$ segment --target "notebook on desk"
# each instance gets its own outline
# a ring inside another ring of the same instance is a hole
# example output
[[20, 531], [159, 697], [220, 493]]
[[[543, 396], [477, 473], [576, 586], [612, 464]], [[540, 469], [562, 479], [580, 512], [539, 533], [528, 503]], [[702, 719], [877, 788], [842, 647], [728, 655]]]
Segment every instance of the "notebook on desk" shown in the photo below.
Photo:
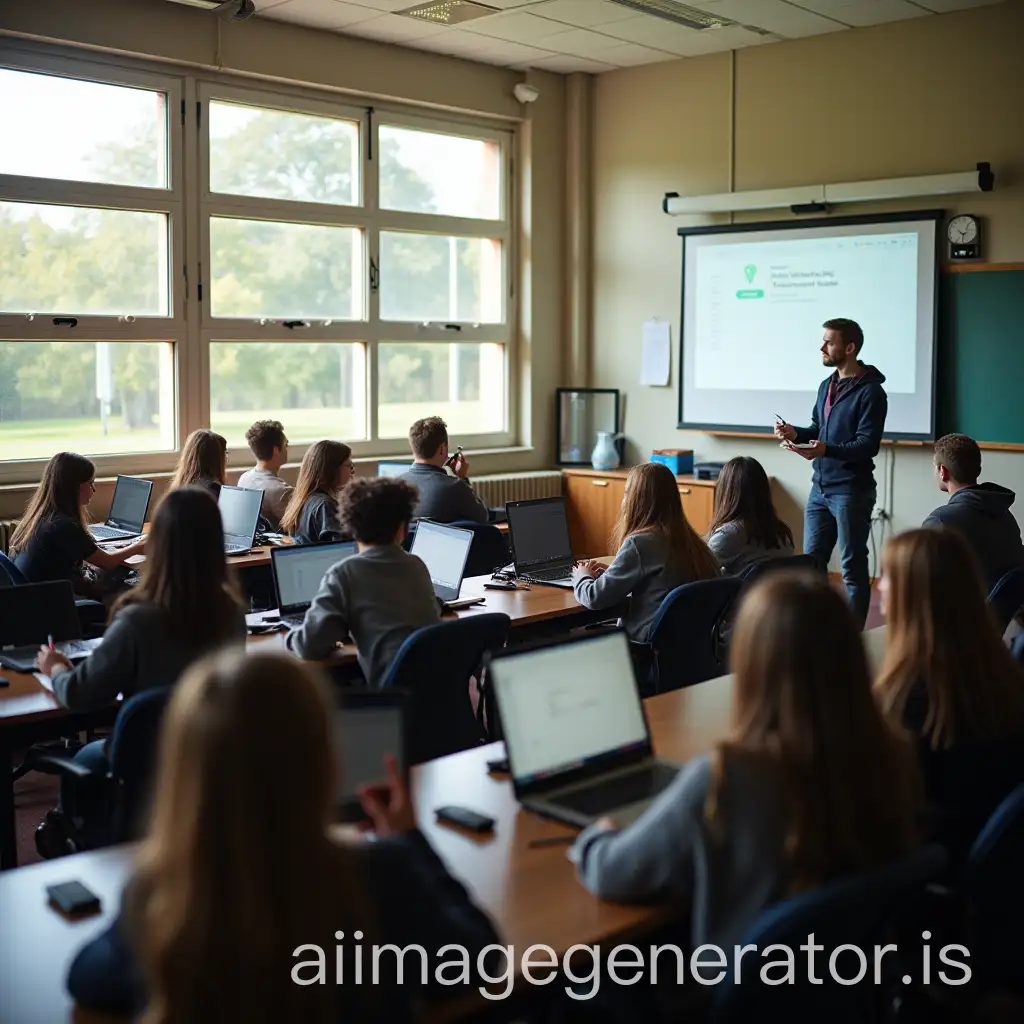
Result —
[[306, 612], [320, 588], [324, 575], [335, 565], [356, 553], [358, 545], [354, 541], [312, 545], [295, 545], [272, 548], [270, 552], [272, 571], [279, 615], [282, 622], [289, 627], [297, 627], [302, 624]]
[[100, 639], [83, 641], [81, 627], [75, 603], [75, 595], [70, 581], [62, 580], [0, 588], [0, 664], [13, 671], [30, 672], [34, 671], [38, 650], [52, 637], [55, 649], [71, 661], [87, 656], [98, 644]]
[[572, 589], [573, 559], [564, 497], [553, 497], [524, 501], [514, 501], [506, 503], [509, 539], [516, 575], [530, 582]]
[[139, 478], [119, 475], [116, 480], [114, 493], [108, 517], [103, 525], [90, 525], [89, 530], [94, 540], [101, 542], [129, 539], [141, 536], [149, 505], [153, 485], [151, 481]]

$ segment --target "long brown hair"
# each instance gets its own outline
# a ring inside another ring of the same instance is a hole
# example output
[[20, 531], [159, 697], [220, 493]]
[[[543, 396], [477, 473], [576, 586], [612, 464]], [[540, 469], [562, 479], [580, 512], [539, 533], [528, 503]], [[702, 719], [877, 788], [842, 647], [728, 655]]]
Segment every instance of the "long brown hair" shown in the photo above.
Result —
[[196, 651], [205, 651], [228, 641], [238, 635], [242, 605], [224, 554], [223, 529], [219, 508], [208, 491], [199, 486], [187, 486], [168, 493], [157, 508], [147, 540], [146, 555], [139, 584], [124, 595], [114, 609], [136, 602], [148, 602], [157, 606], [166, 618], [171, 634], [185, 638]]
[[310, 446], [303, 458], [294, 490], [281, 520], [281, 531], [291, 535], [297, 530], [303, 506], [313, 493], [325, 493], [335, 499], [339, 473], [342, 467], [351, 458], [351, 447], [341, 442], [330, 440], [322, 440]]
[[224, 437], [208, 429], [199, 429], [191, 433], [186, 440], [175, 472], [167, 489], [171, 490], [205, 480], [214, 481], [223, 485], [226, 481], [227, 442]]
[[661, 463], [645, 463], [633, 467], [627, 476], [622, 507], [612, 538], [613, 549], [617, 551], [626, 538], [633, 534], [643, 532], [658, 532], [664, 537], [668, 553], [669, 565], [692, 581], [712, 578], [720, 575], [720, 568], [713, 554], [689, 523], [683, 510], [675, 476]]
[[12, 555], [21, 550], [31, 537], [40, 522], [61, 515], [71, 518], [84, 526], [85, 520], [80, 498], [80, 488], [94, 479], [95, 467], [90, 460], [78, 454], [60, 451], [51, 458], [44, 469], [42, 477], [11, 539], [9, 546]]
[[742, 456], [729, 460], [723, 468], [715, 489], [714, 515], [709, 531], [709, 536], [722, 526], [734, 522], [741, 522], [749, 542], [771, 549], [793, 547], [793, 536], [790, 527], [778, 517], [773, 504], [769, 480], [761, 464], [755, 458]]
[[745, 757], [776, 765], [787, 801], [786, 853], [790, 893], [812, 888], [834, 878], [879, 866], [913, 850], [919, 839], [919, 805], [921, 785], [913, 749], [906, 736], [886, 723], [873, 698], [866, 655], [860, 631], [844, 599], [824, 579], [785, 571], [770, 575], [753, 587], [740, 608], [729, 656], [735, 679], [732, 738], [717, 748], [713, 760], [715, 781], [708, 804], [708, 815], [714, 825], [731, 760]]
[[267, 1024], [301, 1020], [306, 1024], [337, 1024], [343, 989], [333, 984], [304, 987], [292, 983], [293, 950], [306, 943], [332, 950], [335, 929], [348, 930], [363, 903], [355, 886], [353, 853], [328, 837], [336, 776], [332, 718], [326, 686], [316, 669], [284, 655], [238, 652], [216, 654], [193, 665], [177, 684], [163, 725], [152, 821], [126, 901], [126, 915], [150, 993], [143, 1024], [216, 1024], [228, 1020]]
[[955, 532], [937, 528], [914, 529], [890, 539], [883, 552], [883, 569], [888, 585], [887, 632], [884, 658], [875, 689], [884, 712], [894, 721], [902, 721], [911, 695], [924, 694], [927, 704], [922, 737], [934, 749], [948, 748], [959, 743], [996, 740], [1024, 734], [1024, 675], [1004, 645], [988, 606], [980, 573], [965, 541]]

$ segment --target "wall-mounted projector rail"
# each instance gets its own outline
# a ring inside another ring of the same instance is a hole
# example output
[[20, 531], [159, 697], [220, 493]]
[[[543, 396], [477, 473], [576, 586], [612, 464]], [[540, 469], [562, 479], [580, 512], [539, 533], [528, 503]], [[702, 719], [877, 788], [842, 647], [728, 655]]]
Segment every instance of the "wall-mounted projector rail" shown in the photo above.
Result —
[[662, 205], [665, 213], [672, 216], [774, 209], [789, 207], [795, 213], [820, 213], [835, 205], [849, 203], [991, 191], [994, 187], [995, 178], [989, 162], [982, 162], [972, 171], [957, 173], [886, 179], [825, 185], [812, 185], [786, 188], [683, 197], [676, 193], [666, 193]]

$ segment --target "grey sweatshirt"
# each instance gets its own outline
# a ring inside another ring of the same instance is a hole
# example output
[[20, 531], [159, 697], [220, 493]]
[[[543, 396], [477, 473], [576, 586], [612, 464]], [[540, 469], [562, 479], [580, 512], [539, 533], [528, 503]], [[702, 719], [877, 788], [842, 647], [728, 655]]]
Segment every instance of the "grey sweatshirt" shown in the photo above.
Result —
[[708, 540], [708, 545], [719, 560], [728, 575], [737, 575], [751, 565], [774, 558], [791, 556], [795, 553], [792, 544], [777, 548], [767, 548], [748, 539], [745, 526], [740, 520], [725, 524], [713, 532]]
[[403, 477], [405, 481], [415, 486], [419, 493], [419, 500], [414, 517], [445, 523], [464, 521], [488, 523], [488, 509], [477, 496], [468, 481], [448, 473], [442, 468], [428, 463], [415, 463]]
[[356, 644], [360, 666], [369, 686], [379, 686], [401, 644], [415, 630], [440, 621], [441, 612], [426, 565], [394, 543], [368, 548], [331, 568], [325, 575], [318, 593], [306, 613], [303, 624], [288, 635], [287, 646], [306, 660], [325, 660], [349, 635]]
[[238, 481], [238, 487], [262, 490], [264, 495], [261, 510], [261, 514], [274, 530], [279, 529], [281, 519], [291, 496], [293, 489], [287, 482], [268, 469], [255, 467], [241, 474]]
[[[147, 689], [173, 685], [192, 662], [206, 652], [198, 649], [185, 637], [171, 636], [169, 624], [158, 607], [146, 601], [121, 608], [110, 623], [101, 642], [90, 655], [70, 670], [59, 672], [53, 678], [54, 692], [59, 701], [75, 713], [93, 711], [112, 705], [120, 692], [125, 698]], [[236, 632], [230, 641], [243, 646], [247, 637], [244, 610], [239, 606]]]
[[686, 575], [667, 567], [667, 546], [663, 535], [654, 531], [636, 533], [626, 538], [612, 562], [600, 577], [594, 578], [574, 571], [574, 591], [577, 601], [586, 608], [596, 610], [611, 608], [628, 599], [628, 605], [622, 621], [631, 640], [647, 643], [650, 626], [667, 594], [677, 587], [691, 581]]
[[621, 832], [591, 826], [579, 835], [569, 853], [583, 885], [598, 898], [625, 903], [662, 903], [691, 908], [691, 945], [711, 943], [726, 949], [739, 942], [757, 914], [783, 897], [787, 887], [784, 856], [785, 822], [782, 787], [776, 772], [767, 769], [763, 760], [730, 760], [719, 802], [718, 819], [714, 832], [706, 819], [705, 806], [711, 778], [710, 761], [706, 754], [686, 764], [675, 780], [633, 824]]

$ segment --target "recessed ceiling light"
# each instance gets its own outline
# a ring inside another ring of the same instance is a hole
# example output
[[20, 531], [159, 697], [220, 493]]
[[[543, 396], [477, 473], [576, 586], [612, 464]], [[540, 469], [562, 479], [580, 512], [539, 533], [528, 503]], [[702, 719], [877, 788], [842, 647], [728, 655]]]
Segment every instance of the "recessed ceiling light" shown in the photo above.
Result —
[[394, 13], [404, 16], [436, 24], [447, 25], [460, 24], [500, 12], [500, 9], [470, 0], [435, 0], [424, 3]]
[[736, 22], [726, 18], [716, 16], [673, 0], [611, 0], [611, 2], [639, 12], [648, 14], [697, 30], [711, 29], [736, 24]]

